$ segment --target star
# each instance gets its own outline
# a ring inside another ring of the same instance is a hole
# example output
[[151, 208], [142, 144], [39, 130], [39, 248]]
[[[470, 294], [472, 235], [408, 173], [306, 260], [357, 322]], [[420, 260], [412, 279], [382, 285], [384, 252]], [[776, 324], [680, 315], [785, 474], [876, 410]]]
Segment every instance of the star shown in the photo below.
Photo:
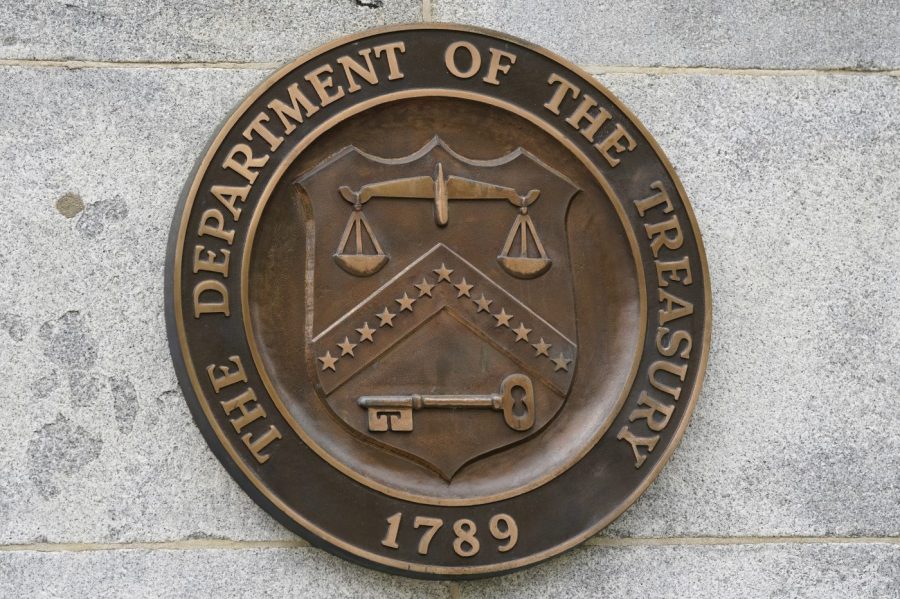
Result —
[[341, 356], [348, 355], [348, 354], [352, 357], [354, 356], [353, 349], [358, 345], [350, 342], [348, 337], [345, 336], [344, 341], [336, 345], [342, 350]]
[[453, 285], [458, 291], [458, 297], [467, 296], [465, 297], [470, 297], [469, 292], [474, 286], [467, 283], [464, 276], [460, 283]]
[[506, 313], [502, 307], [500, 313], [496, 314], [492, 314], [497, 321], [496, 327], [505, 326], [509, 329], [509, 322], [513, 316], [513, 315]]
[[478, 308], [477, 312], [485, 311], [489, 311], [489, 307], [492, 301], [485, 298], [483, 293], [480, 298], [472, 301], [477, 304]]
[[400, 310], [401, 312], [405, 310], [412, 312], [413, 310], [412, 304], [417, 300], [409, 297], [405, 292], [403, 297], [395, 300], [400, 306]]
[[436, 285], [429, 283], [427, 279], [423, 277], [422, 282], [414, 285], [419, 291], [419, 297], [427, 296], [432, 297], [432, 289]]
[[454, 271], [446, 267], [444, 263], [442, 263], [440, 268], [433, 271], [438, 275], [438, 282], [445, 281], [450, 282], [450, 274]]
[[392, 319], [397, 315], [390, 312], [386, 306], [382, 312], [376, 315], [380, 320], [380, 327], [389, 326], [393, 327]]
[[516, 335], [516, 342], [523, 340], [527, 342], [528, 340], [528, 335], [532, 330], [525, 327], [524, 324], [520, 322], [519, 326], [513, 330]]
[[339, 358], [331, 356], [330, 351], [327, 351], [325, 355], [317, 359], [323, 363], [322, 370], [324, 371], [328, 369], [336, 371], [335, 365]]
[[573, 360], [568, 359], [563, 356], [562, 352], [560, 352], [557, 358], [551, 360], [555, 366], [554, 371], [557, 371], [561, 369], [568, 372], [568, 364]]
[[365, 322], [363, 327], [355, 330], [360, 334], [360, 343], [364, 341], [374, 342], [373, 335], [375, 329], [370, 328], [367, 322]]
[[535, 348], [536, 352], [535, 356], [543, 355], [549, 358], [548, 350], [552, 347], [552, 344], [547, 344], [542, 337], [539, 342], [540, 343], [532, 344], [532, 347]]

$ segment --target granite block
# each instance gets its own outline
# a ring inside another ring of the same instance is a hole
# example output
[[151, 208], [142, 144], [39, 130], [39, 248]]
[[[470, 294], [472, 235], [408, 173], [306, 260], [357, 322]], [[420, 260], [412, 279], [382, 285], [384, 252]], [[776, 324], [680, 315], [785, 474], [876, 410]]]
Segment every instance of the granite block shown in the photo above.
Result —
[[460, 598], [498, 599], [563, 598], [570, 599], [599, 597], [673, 599], [770, 599], [775, 598], [812, 599], [877, 598], [896, 597], [900, 592], [900, 546], [893, 544], [761, 544], [757, 545], [691, 545], [616, 547], [585, 547], [529, 570], [493, 580], [461, 583]]
[[122, 0], [100, 0], [61, 2], [50, 0], [35, 0], [27, 2], [0, 2], [0, 59], [76, 60], [130, 62], [286, 62], [301, 54], [336, 38], [369, 28], [400, 22], [421, 21], [421, 3], [417, 0], [309, 0], [275, 1], [221, 0], [214, 2], [184, 2], [169, 0], [139, 3]]
[[426, 599], [451, 597], [448, 582], [424, 581], [389, 575], [362, 568], [313, 548], [271, 549], [234, 549], [195, 550], [121, 550], [41, 552], [0, 552], [0, 596], [9, 597], [24, 596], [42, 598], [170, 598], [223, 599], [249, 597], [358, 598]]
[[882, 0], [799, 2], [773, 2], [762, 0], [735, 2], [677, 0], [673, 1], [629, 0], [614, 2], [583, 0], [540, 2], [517, 0], [432, 0], [435, 20], [466, 23], [505, 31], [556, 51], [571, 61], [584, 65], [718, 67], [733, 68], [799, 69], [896, 69], [900, 63], [900, 4]]

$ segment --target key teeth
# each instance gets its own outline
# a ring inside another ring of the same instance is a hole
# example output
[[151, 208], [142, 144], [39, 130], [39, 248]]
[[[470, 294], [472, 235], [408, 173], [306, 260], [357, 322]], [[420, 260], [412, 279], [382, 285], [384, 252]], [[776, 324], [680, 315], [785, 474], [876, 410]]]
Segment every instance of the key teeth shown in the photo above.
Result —
[[412, 408], [399, 408], [401, 409], [388, 408], [368, 407], [368, 428], [370, 432], [411, 432], [413, 429], [413, 421]]

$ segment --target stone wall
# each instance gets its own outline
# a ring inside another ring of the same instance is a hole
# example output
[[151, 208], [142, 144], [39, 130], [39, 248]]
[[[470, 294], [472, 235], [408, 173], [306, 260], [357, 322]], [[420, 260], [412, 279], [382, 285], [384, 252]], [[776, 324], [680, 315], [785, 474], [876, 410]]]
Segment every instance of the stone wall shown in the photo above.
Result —
[[[900, 6], [893, 0], [746, 2], [697, 1], [331, 0], [182, 2], [109, 0], [29, 1], [0, 3], [0, 356], [4, 429], [0, 439], [0, 596], [197, 597], [279, 596], [345, 597], [897, 597], [900, 593], [900, 205]], [[281, 63], [328, 40], [375, 25], [424, 20], [455, 21], [504, 30], [555, 50], [588, 69], [636, 112], [675, 164], [693, 204], [707, 246], [714, 301], [713, 343], [705, 386], [682, 446], [645, 496], [604, 533], [562, 557], [510, 577], [466, 583], [423, 582], [371, 572], [314, 549], [281, 528], [242, 492], [209, 451], [187, 410], [171, 367], [163, 316], [163, 269], [168, 230], [182, 186], [211, 134], [239, 100]]]

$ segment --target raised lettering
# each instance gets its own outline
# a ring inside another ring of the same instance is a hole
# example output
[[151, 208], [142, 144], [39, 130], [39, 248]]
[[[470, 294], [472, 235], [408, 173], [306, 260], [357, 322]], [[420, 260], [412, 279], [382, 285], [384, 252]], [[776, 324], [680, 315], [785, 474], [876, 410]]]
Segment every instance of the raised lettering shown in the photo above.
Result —
[[[219, 281], [210, 279], [201, 282], [196, 285], [193, 290], [194, 312], [195, 318], [199, 318], [202, 314], [217, 313], [223, 313], [226, 317], [230, 315], [228, 291], [226, 287]], [[207, 301], [201, 301], [202, 295], [206, 293]], [[215, 299], [208, 299], [211, 293]]]
[[556, 115], [560, 115], [560, 106], [567, 94], [571, 94], [572, 98], [576, 100], [580, 93], [580, 89], [564, 78], [554, 73], [550, 75], [547, 82], [549, 86], [560, 85], [555, 89], [552, 98], [543, 106]]
[[[657, 257], [660, 249], [664, 246], [670, 250], [677, 250], [682, 246], [684, 239], [677, 215], [673, 215], [670, 219], [657, 223], [645, 224], [645, 230], [648, 238], [651, 239], [651, 249], [654, 257]], [[672, 235], [667, 234], [671, 231]]]
[[634, 203], [640, 216], [643, 217], [647, 211], [662, 204], [664, 205], [664, 213], [672, 213], [673, 207], [668, 195], [665, 190], [660, 181], [655, 181], [650, 184], [651, 188], [658, 190], [658, 193], [641, 200], [635, 200]]
[[667, 372], [678, 377], [680, 381], [684, 382], [687, 371], [687, 364], [677, 365], [667, 361], [656, 361], [649, 367], [649, 378], [650, 382], [653, 387], [670, 395], [677, 401], [682, 391], [681, 387], [672, 387], [659, 381], [657, 374], [660, 370]]
[[242, 187], [215, 185], [211, 187], [211, 193], [222, 205], [228, 209], [235, 221], [239, 220], [242, 209], [235, 204], [238, 202], [244, 202], [251, 189], [250, 185]]
[[639, 419], [645, 419], [647, 425], [650, 430], [657, 432], [662, 431], [667, 425], [674, 410], [674, 406], [663, 404], [645, 392], [642, 391], [637, 405], [646, 406], [645, 408], [633, 410], [629, 416], [629, 421], [632, 422]]
[[[216, 394], [218, 394], [223, 388], [239, 382], [247, 382], [248, 378], [242, 364], [240, 357], [236, 355], [231, 355], [228, 359], [236, 366], [236, 370], [231, 371], [226, 364], [217, 366], [213, 364], [207, 366], [206, 371]], [[216, 376], [214, 371], [218, 368], [222, 376]]]
[[388, 60], [389, 70], [388, 80], [395, 80], [403, 78], [404, 74], [400, 71], [398, 62], [397, 53], [401, 54], [405, 53], [405, 46], [404, 42], [394, 42], [373, 47], [375, 57], [379, 58], [383, 52]]
[[336, 62], [343, 67], [348, 83], [348, 90], [351, 94], [361, 89], [361, 87], [354, 78], [354, 73], [363, 79], [371, 85], [378, 85], [378, 77], [371, 59], [371, 49], [368, 48], [357, 52], [365, 61], [365, 66], [357, 62], [349, 56], [344, 56], [337, 58]]
[[[256, 158], [254, 158], [252, 149], [248, 144], [241, 143], [235, 145], [230, 151], [228, 156], [222, 164], [223, 169], [230, 169], [242, 176], [251, 184], [256, 180], [258, 174], [249, 169], [260, 168], [266, 164], [269, 159], [268, 155]], [[244, 160], [239, 162], [236, 157], [239, 155], [243, 156]]]
[[590, 111], [598, 106], [597, 102], [591, 96], [584, 94], [581, 103], [565, 121], [574, 128], [579, 130], [582, 121], [587, 121], [586, 125], [580, 129], [580, 133], [589, 141], [593, 142], [594, 137], [602, 126], [604, 124], [611, 119], [610, 113], [604, 108], [600, 108], [597, 112], [592, 114]]
[[664, 309], [658, 311], [660, 327], [676, 319], [689, 316], [693, 314], [693, 304], [677, 297], [659, 288], [659, 302], [665, 304]]
[[[489, 63], [487, 75], [483, 78], [483, 82], [494, 85], [501, 84], [497, 77], [498, 73], [508, 74], [511, 67], [516, 61], [517, 56], [511, 53], [493, 48], [490, 48], [491, 57]], [[505, 57], [509, 62], [505, 64], [501, 62]]]
[[[236, 433], [240, 433], [246, 426], [261, 418], [265, 418], [266, 414], [265, 410], [257, 402], [257, 397], [253, 389], [248, 388], [235, 398], [225, 401], [220, 402], [225, 412], [228, 416], [237, 409], [240, 413], [240, 415], [229, 420]], [[255, 404], [249, 410], [247, 404]]]
[[668, 343], [664, 343], [664, 337], [670, 333], [670, 329], [665, 327], [659, 327], [657, 331], [656, 340], [656, 346], [661, 355], [668, 357], [674, 356], [682, 342], [685, 342], [685, 348], [681, 350], [680, 357], [686, 359], [690, 358], [690, 353], [692, 346], [692, 335], [686, 331], [681, 330], [677, 330], [672, 333]]
[[274, 135], [270, 130], [262, 124], [268, 122], [271, 118], [266, 114], [261, 112], [257, 115], [249, 126], [243, 131], [243, 137], [249, 141], [252, 141], [254, 133], [258, 135], [269, 145], [270, 151], [274, 151], [280, 146], [283, 141], [283, 137]]
[[317, 94], [320, 100], [320, 105], [323, 107], [343, 97], [345, 94], [343, 87], [338, 85], [334, 93], [329, 94], [328, 90], [334, 86], [333, 79], [331, 76], [326, 76], [323, 80], [322, 75], [333, 73], [333, 69], [330, 65], [326, 64], [313, 70], [304, 77], [313, 87]]
[[299, 123], [303, 123], [303, 116], [300, 110], [302, 107], [308, 117], [317, 112], [320, 108], [316, 106], [301, 92], [297, 83], [294, 83], [287, 88], [291, 103], [290, 107], [285, 103], [280, 100], [274, 100], [268, 104], [268, 108], [272, 110], [280, 120], [284, 128], [285, 134], [290, 134], [296, 129], [296, 125], [292, 121]]
[[[676, 261], [655, 261], [658, 279], [658, 285], [661, 287], [667, 287], [670, 282], [680, 282], [685, 286], [691, 285], [693, 281], [690, 269], [689, 258], [686, 256], [681, 259]], [[679, 271], [683, 271], [686, 275], [679, 276]], [[663, 277], [663, 273], [668, 273], [669, 277]]]
[[[659, 440], [659, 435], [654, 434], [650, 437], [639, 437], [633, 434], [628, 426], [623, 426], [617, 434], [617, 439], [628, 442], [631, 446], [635, 459], [635, 468], [639, 468], [645, 461], [650, 452], [652, 452]], [[638, 447], [644, 447], [648, 449], [646, 454], [642, 454]]]
[[200, 270], [221, 274], [228, 279], [228, 272], [230, 257], [230, 251], [226, 249], [221, 249], [222, 261], [216, 262], [217, 253], [212, 250], [206, 250], [206, 257], [202, 259], [201, 254], [207, 248], [198, 244], [195, 248], [193, 267], [193, 273], [197, 274]]
[[269, 429], [254, 441], [251, 433], [244, 434], [241, 438], [244, 444], [250, 451], [259, 464], [267, 462], [271, 456], [261, 452], [274, 441], [282, 438], [280, 431], [274, 425], [270, 425]]
[[[224, 230], [224, 217], [219, 209], [207, 209], [201, 216], [198, 232], [198, 236], [210, 236], [218, 238], [225, 241], [231, 246], [235, 234], [234, 230]], [[210, 221], [215, 221], [215, 226], [209, 225]]]
[[[481, 64], [481, 57], [479, 52], [473, 44], [463, 41], [455, 42], [448, 46], [445, 52], [445, 64], [450, 73], [459, 78], [466, 79], [473, 77], [479, 71]], [[469, 55], [470, 64], [468, 69], [464, 71], [457, 66], [456, 60], [457, 50], [464, 49]]]
[[[610, 154], [610, 150], [615, 150], [616, 155], [634, 150], [636, 146], [636, 142], [620, 123], [617, 123], [615, 129], [601, 142], [594, 145], [607, 161], [611, 167], [615, 167], [622, 161]], [[620, 144], [624, 140], [626, 145]]]

